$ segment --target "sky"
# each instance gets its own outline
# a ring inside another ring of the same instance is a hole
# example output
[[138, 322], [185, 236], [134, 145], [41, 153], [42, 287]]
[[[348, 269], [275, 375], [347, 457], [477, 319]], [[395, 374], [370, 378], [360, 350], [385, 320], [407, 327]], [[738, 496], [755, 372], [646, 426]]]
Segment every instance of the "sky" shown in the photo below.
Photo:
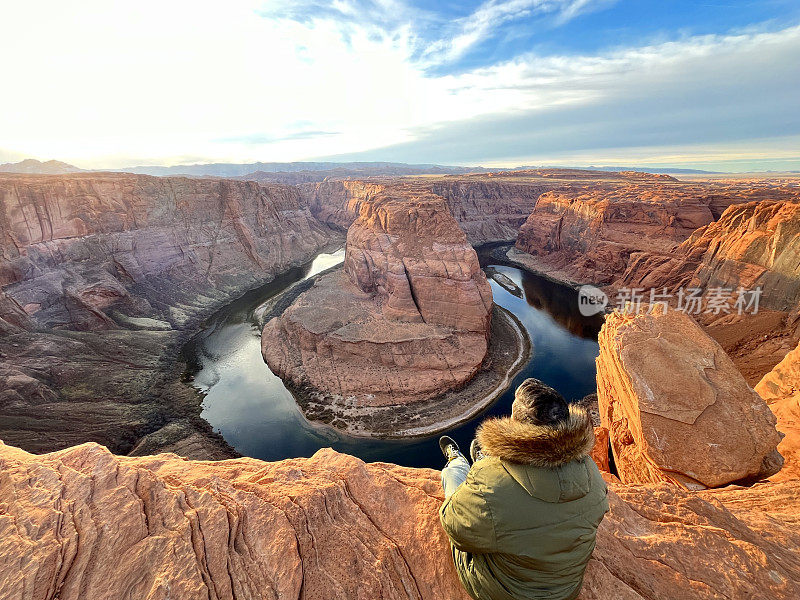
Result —
[[51, 1], [0, 2], [0, 46], [4, 84], [0, 99], [0, 163], [30, 158], [63, 160], [84, 168], [223, 162], [322, 160], [374, 160], [496, 167], [523, 165], [591, 165], [668, 166], [730, 171], [800, 170], [800, 3], [796, 0], [659, 0], [506, 0], [421, 2], [416, 0], [265, 1], [261, 0]]

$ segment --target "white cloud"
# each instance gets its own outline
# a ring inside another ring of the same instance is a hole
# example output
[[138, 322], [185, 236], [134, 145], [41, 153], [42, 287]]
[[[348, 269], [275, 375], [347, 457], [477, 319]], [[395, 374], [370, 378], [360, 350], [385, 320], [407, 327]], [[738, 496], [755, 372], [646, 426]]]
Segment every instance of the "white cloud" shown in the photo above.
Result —
[[[431, 17], [394, 0], [374, 0], [365, 11], [363, 2], [339, 0], [324, 10], [298, 4], [299, 14], [289, 14], [284, 4], [266, 5], [255, 0], [232, 0], [226, 3], [179, 0], [126, 3], [86, 0], [78, 5], [54, 0], [7, 4], [0, 8], [0, 55], [4, 56], [5, 93], [0, 96], [0, 152], [72, 161], [81, 166], [120, 166], [136, 162], [295, 160], [413, 143], [433, 128], [492, 115], [520, 115], [636, 97], [645, 105], [662, 82], [683, 85], [688, 95], [713, 85], [715, 64], [741, 63], [741, 86], [757, 71], [784, 78], [793, 66], [778, 64], [758, 65], [758, 56], [783, 56], [800, 48], [800, 28], [722, 36], [707, 36], [636, 48], [624, 48], [592, 56], [521, 56], [507, 62], [454, 75], [431, 74], [431, 53], [420, 55], [420, 22]], [[457, 23], [454, 42], [440, 42], [439, 49], [451, 58], [487, 37], [498, 23], [535, 11], [565, 20], [600, 4], [583, 0], [510, 0], [487, 2], [478, 9], [473, 20]]]
[[557, 23], [563, 24], [583, 13], [612, 3], [617, 0], [489, 0], [482, 4], [471, 14], [455, 21], [455, 31], [452, 36], [439, 40], [431, 45], [425, 52], [426, 58], [433, 64], [452, 61], [461, 57], [476, 45], [492, 36], [501, 25], [509, 21], [533, 15], [553, 15]]

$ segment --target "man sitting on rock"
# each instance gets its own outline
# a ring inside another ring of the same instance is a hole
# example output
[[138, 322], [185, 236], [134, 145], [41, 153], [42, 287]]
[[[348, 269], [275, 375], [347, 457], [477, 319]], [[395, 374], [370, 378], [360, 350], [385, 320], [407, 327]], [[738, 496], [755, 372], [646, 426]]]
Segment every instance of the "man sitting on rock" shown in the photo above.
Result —
[[592, 422], [585, 409], [567, 403], [558, 392], [535, 379], [527, 379], [516, 391], [510, 418], [489, 418], [480, 427], [470, 449], [474, 463], [471, 468], [454, 441], [445, 435], [439, 441], [448, 462], [441, 475], [446, 499], [440, 510], [441, 522], [451, 541], [454, 560], [459, 577], [469, 594], [477, 600], [543, 599], [564, 600], [576, 598], [580, 591], [586, 566], [595, 546], [596, 530], [608, 508], [607, 489], [597, 467], [588, 455], [594, 443]]

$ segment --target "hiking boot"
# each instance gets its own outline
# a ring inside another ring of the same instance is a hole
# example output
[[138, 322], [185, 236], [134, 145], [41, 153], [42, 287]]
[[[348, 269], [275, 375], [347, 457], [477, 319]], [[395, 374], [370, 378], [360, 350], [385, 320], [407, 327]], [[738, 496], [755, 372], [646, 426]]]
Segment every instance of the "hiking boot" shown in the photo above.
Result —
[[481, 459], [485, 458], [486, 455], [483, 453], [477, 440], [478, 439], [473, 439], [470, 445], [470, 455], [472, 459], [473, 463]]
[[460, 455], [460, 450], [458, 444], [450, 437], [445, 435], [445, 436], [440, 437], [439, 444], [442, 452], [448, 461], [452, 460]]

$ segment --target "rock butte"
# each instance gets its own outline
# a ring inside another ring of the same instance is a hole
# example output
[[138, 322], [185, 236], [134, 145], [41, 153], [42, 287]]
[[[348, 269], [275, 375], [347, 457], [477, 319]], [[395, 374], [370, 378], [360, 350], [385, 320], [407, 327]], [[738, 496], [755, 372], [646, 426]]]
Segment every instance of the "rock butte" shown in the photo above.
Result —
[[[443, 499], [437, 471], [361, 461], [326, 449], [309, 458], [267, 463], [249, 458], [210, 463], [189, 461], [170, 454], [136, 458], [115, 456], [94, 443], [38, 457], [0, 443], [0, 589], [3, 597], [19, 600], [107, 598], [196, 599], [268, 598], [346, 600], [356, 598], [469, 600], [460, 587], [437, 512]], [[800, 594], [800, 511], [800, 481], [691, 493], [672, 486], [609, 486], [610, 511], [598, 530], [597, 547], [586, 574], [581, 600], [638, 599], [797, 598]]]
[[741, 480], [754, 481], [775, 474], [784, 462], [776, 450], [780, 437], [775, 427], [776, 419], [765, 403], [747, 384], [723, 350], [690, 316], [678, 311], [664, 311], [659, 307], [650, 314], [624, 314], [617, 312], [608, 315], [599, 336], [600, 353], [597, 359], [598, 402], [602, 425], [608, 430], [616, 468], [622, 483], [654, 483], [665, 481], [695, 489], [721, 486]]
[[784, 456], [784, 468], [770, 479], [777, 481], [792, 479], [800, 479], [800, 344], [794, 350], [787, 354], [781, 362], [756, 385], [755, 390], [767, 403], [777, 418], [777, 429], [785, 435], [778, 446], [778, 450]]
[[384, 192], [361, 205], [359, 218], [348, 229], [344, 271], [323, 276], [288, 309], [265, 326], [262, 336], [262, 352], [271, 369], [294, 385], [338, 403], [356, 407], [401, 404], [429, 399], [468, 382], [481, 366], [487, 352], [491, 323], [492, 293], [475, 252], [439, 196], [429, 195], [399, 198]]

